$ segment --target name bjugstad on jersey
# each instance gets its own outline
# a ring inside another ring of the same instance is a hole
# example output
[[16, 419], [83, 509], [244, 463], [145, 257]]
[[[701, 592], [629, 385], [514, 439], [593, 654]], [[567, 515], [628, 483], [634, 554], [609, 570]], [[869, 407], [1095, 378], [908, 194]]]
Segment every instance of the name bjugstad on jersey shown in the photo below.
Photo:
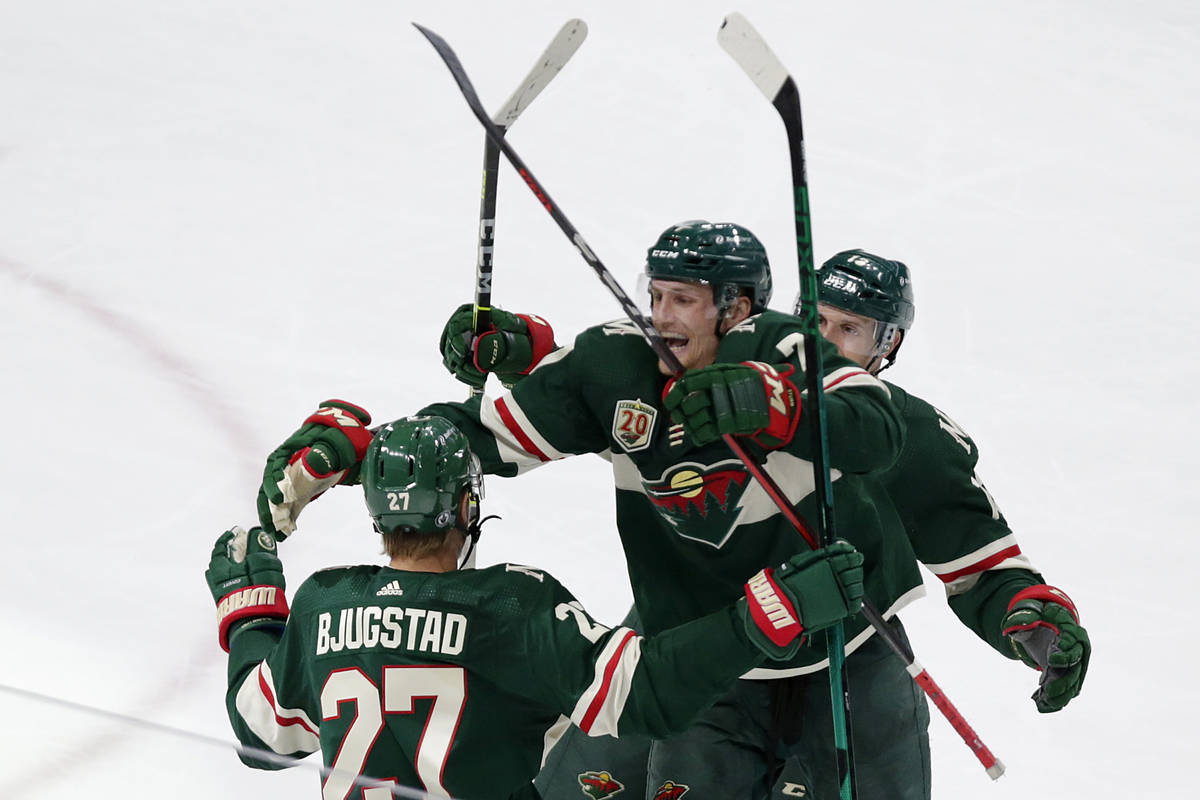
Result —
[[326, 612], [317, 615], [316, 655], [352, 650], [376, 648], [398, 649], [447, 655], [456, 655], [462, 652], [466, 634], [467, 618], [460, 614], [429, 609], [370, 606], [358, 606], [339, 610], [336, 629], [332, 613]]

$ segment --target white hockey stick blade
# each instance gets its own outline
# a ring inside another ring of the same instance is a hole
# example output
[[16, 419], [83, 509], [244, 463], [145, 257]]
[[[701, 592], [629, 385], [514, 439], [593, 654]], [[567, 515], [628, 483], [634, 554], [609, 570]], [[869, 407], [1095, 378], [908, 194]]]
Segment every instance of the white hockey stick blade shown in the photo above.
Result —
[[781, 88], [789, 76], [788, 72], [757, 31], [741, 13], [732, 13], [726, 17], [718, 32], [718, 43], [742, 68], [768, 100], [773, 103]]
[[586, 38], [588, 31], [586, 23], [582, 19], [574, 18], [565, 23], [543, 53], [536, 64], [500, 110], [491, 118], [495, 124], [505, 129], [511, 126], [525, 109], [550, 82], [570, 59]]

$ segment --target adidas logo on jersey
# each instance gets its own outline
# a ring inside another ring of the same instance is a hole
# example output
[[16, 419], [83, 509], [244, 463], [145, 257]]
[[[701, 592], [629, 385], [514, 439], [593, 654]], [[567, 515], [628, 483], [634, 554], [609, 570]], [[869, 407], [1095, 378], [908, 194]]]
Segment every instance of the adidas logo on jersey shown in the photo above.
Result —
[[400, 585], [398, 580], [392, 580], [392, 581], [377, 591], [375, 596], [399, 596], [404, 594], [402, 587]]

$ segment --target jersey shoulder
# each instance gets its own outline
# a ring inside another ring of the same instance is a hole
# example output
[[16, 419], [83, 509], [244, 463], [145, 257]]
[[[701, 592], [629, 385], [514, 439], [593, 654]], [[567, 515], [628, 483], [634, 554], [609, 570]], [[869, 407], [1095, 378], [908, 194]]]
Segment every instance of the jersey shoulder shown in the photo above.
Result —
[[461, 601], [487, 610], [498, 621], [525, 620], [547, 606], [558, 602], [569, 593], [555, 577], [543, 569], [514, 563], [503, 563], [480, 569], [470, 569], [445, 574], [440, 582], [449, 590], [459, 592]]
[[927, 401], [910, 393], [893, 383], [885, 381], [890, 393], [892, 402], [904, 420], [907, 428], [907, 436], [903, 460], [910, 466], [912, 461], [928, 458], [957, 460], [965, 459], [972, 467], [978, 458], [977, 448], [973, 440], [965, 430], [947, 414]]
[[751, 360], [758, 360], [776, 363], [791, 359], [802, 350], [804, 339], [800, 320], [792, 315], [768, 310], [749, 317], [728, 330], [721, 340], [717, 357], [718, 362], [737, 362]]
[[305, 609], [324, 606], [345, 598], [358, 596], [370, 585], [374, 582], [382, 569], [381, 565], [353, 565], [324, 568], [314, 573], [305, 580], [296, 591], [291, 604], [292, 614], [302, 613]]
[[572, 349], [577, 352], [581, 351], [590, 356], [600, 353], [634, 353], [645, 354], [648, 358], [653, 354], [640, 330], [633, 321], [627, 318], [620, 318], [586, 328], [576, 336]]

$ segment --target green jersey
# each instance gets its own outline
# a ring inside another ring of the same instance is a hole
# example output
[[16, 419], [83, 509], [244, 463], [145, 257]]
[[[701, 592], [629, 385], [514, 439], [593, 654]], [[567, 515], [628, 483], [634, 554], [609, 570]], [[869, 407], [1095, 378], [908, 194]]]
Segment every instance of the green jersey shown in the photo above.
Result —
[[[295, 593], [290, 619], [282, 630], [249, 629], [233, 636], [229, 665], [228, 713], [241, 743], [283, 755], [302, 756], [319, 750], [331, 772], [322, 783], [324, 799], [390, 797], [386, 788], [357, 794], [355, 775], [369, 775], [385, 788], [397, 784], [455, 797], [504, 798], [527, 789], [545, 754], [570, 721], [591, 735], [646, 734], [660, 737], [682, 730], [746, 670], [763, 660], [732, 606], [648, 640], [626, 627], [611, 629], [596, 622], [558, 581], [542, 570], [511, 564], [445, 573], [406, 572], [379, 566], [340, 567], [315, 573]], [[277, 763], [242, 755], [249, 765], [277, 769]], [[721, 652], [721, 659], [704, 658], [710, 652]]]
[[[777, 565], [807, 545], [722, 440], [697, 448], [669, 418], [660, 400], [668, 378], [658, 370], [658, 359], [631, 322], [617, 321], [584, 330], [571, 345], [549, 355], [506, 396], [430, 406], [420, 412], [448, 417], [467, 434], [486, 471], [509, 476], [572, 454], [597, 453], [611, 461], [616, 489], [616, 516], [635, 603], [650, 634], [713, 611], [741, 595], [744, 582], [762, 567]], [[824, 380], [838, 533], [865, 554], [866, 592], [887, 617], [924, 590], [919, 571], [901, 525], [877, 482], [862, 479], [890, 467], [903, 443], [903, 423], [889, 401], [887, 387], [823, 340]], [[717, 362], [765, 361], [802, 384], [803, 337], [798, 319], [769, 310], [749, 318], [722, 336]], [[806, 520], [817, 519], [807, 415], [802, 414], [797, 432], [785, 446], [765, 452], [746, 441]], [[749, 677], [774, 677], [819, 669], [825, 665], [825, 643], [821, 633], [811, 636], [794, 660], [752, 673]], [[872, 631], [860, 615], [847, 622], [848, 649], [856, 648]]]
[[1012, 649], [1002, 642], [1001, 625], [1010, 598], [1023, 588], [1044, 582], [1023, 552], [990, 494], [974, 472], [979, 455], [975, 443], [957, 423], [927, 402], [889, 383], [892, 400], [906, 422], [907, 438], [899, 460], [881, 479], [902, 520], [916, 555], [945, 585], [950, 606], [964, 623], [997, 650], [1012, 659]]

